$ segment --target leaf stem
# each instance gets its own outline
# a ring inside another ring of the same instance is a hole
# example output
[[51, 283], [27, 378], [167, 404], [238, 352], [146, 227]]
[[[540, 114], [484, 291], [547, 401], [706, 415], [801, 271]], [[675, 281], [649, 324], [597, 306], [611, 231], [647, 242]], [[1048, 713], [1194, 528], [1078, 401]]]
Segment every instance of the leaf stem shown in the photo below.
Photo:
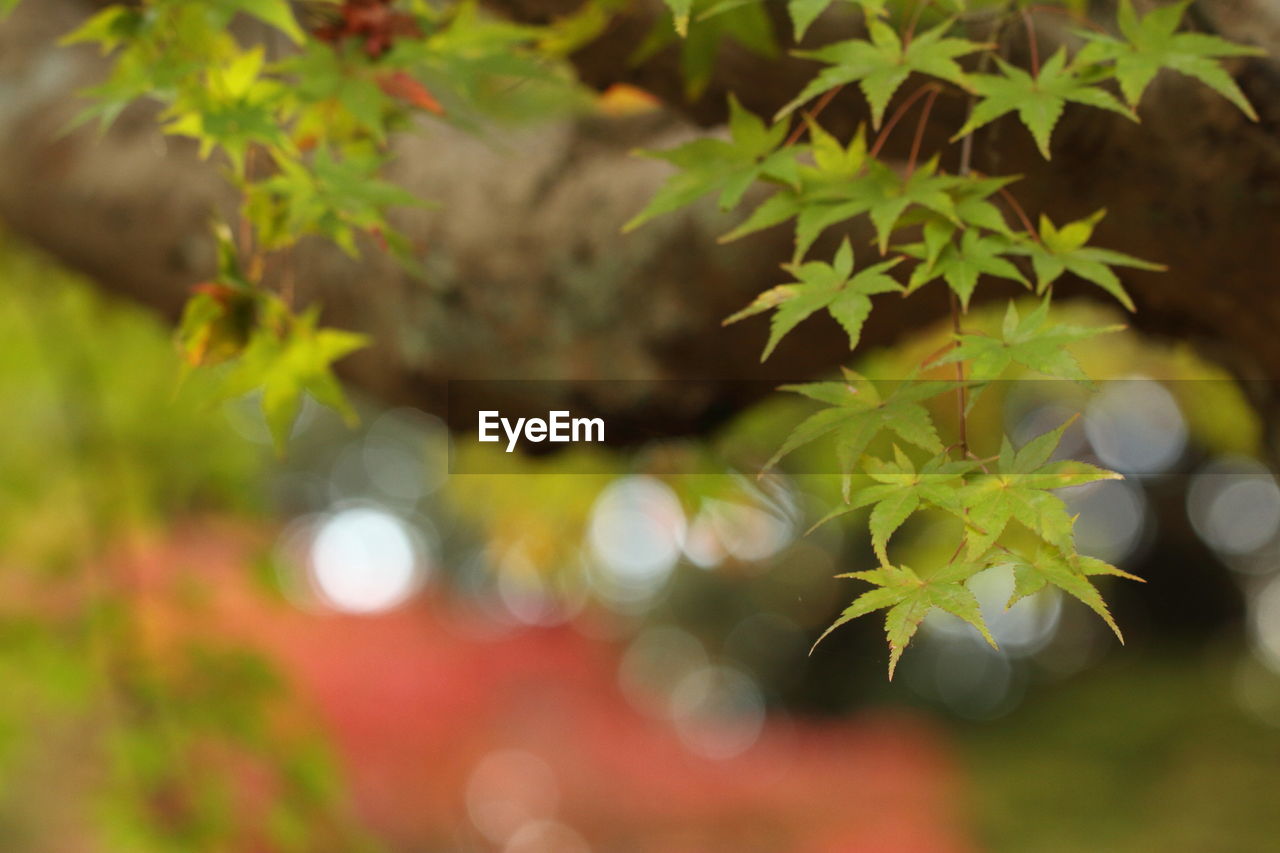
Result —
[[1008, 190], [1005, 186], [997, 189], [1001, 196], [1015, 212], [1024, 227], [1035, 242], [1039, 243], [1040, 239], [1037, 231], [1031, 222], [1025, 210], [1013, 195]]
[[[957, 382], [956, 397], [959, 441], [963, 457], [970, 454], [967, 436], [967, 396], [963, 361], [956, 361], [955, 368]], [[959, 300], [954, 290], [948, 287], [949, 304], [953, 333], [955, 340], [953, 348], [958, 348], [961, 342], [960, 338], [963, 333]], [[973, 134], [969, 133], [962, 140], [958, 173], [962, 177], [968, 176], [972, 171]], [[971, 116], [976, 104], [976, 97], [971, 95], [969, 99], [967, 112]]]
[[1030, 12], [1025, 8], [1021, 10], [1021, 16], [1026, 30], [1032, 70], [1032, 76], [1038, 79], [1040, 70], [1040, 65], [1037, 40], [1034, 26]]
[[902, 40], [904, 48], [910, 45], [917, 25], [923, 12], [930, 4], [932, 0], [918, 0], [915, 6]]
[[[818, 101], [812, 111], [805, 113], [810, 120], [816, 120], [823, 111], [840, 92], [844, 88], [843, 84], [826, 92]], [[783, 148], [789, 147], [794, 144], [803, 136], [809, 125], [808, 121], [800, 121], [784, 143]]]
[[936, 91], [941, 88], [935, 83], [926, 83], [914, 91], [897, 109], [885, 124], [881, 130], [867, 156], [873, 158], [877, 156], [887, 140], [888, 136], [906, 112], [917, 101], [932, 90]]
[[[956, 396], [959, 442], [963, 455], [968, 455], [970, 451], [967, 438], [967, 395], [965, 385], [965, 374], [963, 362], [957, 361], [955, 365], [955, 370], [957, 383]], [[961, 322], [961, 315], [959, 302], [954, 290], [948, 288], [949, 299], [953, 333], [956, 339], [953, 347], [960, 347], [960, 337], [963, 333]]]
[[967, 454], [969, 458], [978, 463], [979, 467], [986, 474], [991, 473], [986, 464], [991, 459], [983, 459], [979, 457], [971, 451], [968, 451]]
[[907, 166], [907, 175], [910, 176], [914, 171], [921, 146], [924, 132], [931, 110], [941, 89], [935, 87], [930, 93], [922, 109], [913, 140]]

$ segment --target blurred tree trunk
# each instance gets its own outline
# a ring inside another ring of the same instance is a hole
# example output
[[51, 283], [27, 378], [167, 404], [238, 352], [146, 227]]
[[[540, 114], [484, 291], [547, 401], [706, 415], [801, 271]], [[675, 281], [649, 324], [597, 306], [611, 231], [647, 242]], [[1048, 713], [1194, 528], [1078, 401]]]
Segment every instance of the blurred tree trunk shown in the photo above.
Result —
[[[750, 108], [769, 115], [800, 88], [814, 66], [802, 60], [764, 60], [727, 45], [707, 96], [686, 103], [674, 48], [635, 68], [623, 61], [655, 23], [658, 0], [642, 0], [573, 59], [589, 86], [629, 82], [659, 95], [672, 109], [628, 118], [591, 117], [475, 137], [432, 123], [398, 141], [397, 180], [443, 208], [406, 214], [398, 219], [424, 258], [427, 276], [414, 279], [373, 249], [356, 263], [320, 243], [303, 246], [293, 262], [301, 300], [321, 299], [329, 323], [370, 332], [377, 345], [345, 366], [349, 379], [387, 401], [441, 409], [444, 380], [464, 378], [627, 379], [710, 379], [705, 383], [640, 384], [591, 403], [615, 417], [614, 438], [698, 431], [738, 408], [765, 388], [733, 381], [809, 377], [847, 360], [847, 346], [833, 323], [810, 322], [762, 367], [763, 320], [720, 330], [720, 319], [781, 279], [777, 264], [789, 256], [790, 236], [783, 228], [725, 247], [714, 242], [734, 221], [707, 206], [656, 221], [630, 236], [618, 232], [666, 176], [667, 166], [628, 155], [635, 146], [668, 147], [721, 120], [726, 89], [732, 85]], [[1271, 292], [1280, 204], [1280, 67], [1268, 59], [1237, 64], [1237, 78], [1263, 119], [1253, 124], [1201, 84], [1172, 74], [1161, 75], [1143, 106], [1141, 126], [1097, 111], [1069, 109], [1056, 131], [1054, 161], [1042, 163], [1025, 133], [1006, 120], [979, 134], [975, 162], [982, 172], [1025, 175], [1013, 190], [1034, 218], [1042, 209], [1058, 222], [1109, 207], [1098, 241], [1171, 266], [1168, 274], [1134, 273], [1125, 279], [1140, 307], [1135, 324], [1154, 333], [1187, 338], [1243, 376], [1280, 377], [1280, 301]], [[159, 134], [149, 108], [129, 109], [108, 133], [60, 131], [80, 107], [73, 93], [101, 75], [104, 62], [91, 49], [54, 46], [87, 10], [84, 0], [27, 0], [0, 30], [0, 221], [109, 288], [176, 317], [189, 289], [213, 268], [206, 220], [214, 207], [234, 213], [216, 165], [199, 162], [189, 144]], [[1266, 0], [1203, 0], [1198, 21], [1231, 37], [1277, 49], [1280, 11]], [[864, 341], [883, 345], [946, 306], [940, 287], [907, 302], [881, 298]], [[490, 0], [489, 5], [523, 21], [543, 21], [572, 10], [581, 0]], [[849, 132], [865, 113], [857, 93], [845, 93], [823, 113], [834, 129]], [[532, 409], [566, 401], [567, 389], [547, 383], [522, 400], [463, 401]], [[944, 140], [962, 120], [963, 100], [939, 100], [935, 141]], [[843, 21], [825, 20], [809, 40], [820, 43]], [[1042, 38], [1048, 41], [1063, 21], [1044, 16]]]

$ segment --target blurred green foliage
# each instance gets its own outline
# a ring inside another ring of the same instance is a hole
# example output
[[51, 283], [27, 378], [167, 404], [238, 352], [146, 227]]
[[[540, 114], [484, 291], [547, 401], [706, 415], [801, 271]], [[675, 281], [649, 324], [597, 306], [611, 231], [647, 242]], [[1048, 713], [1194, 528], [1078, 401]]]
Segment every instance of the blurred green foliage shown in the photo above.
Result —
[[90, 284], [0, 233], [0, 398], [5, 401], [4, 441], [0, 441], [0, 551], [11, 560], [46, 564], [74, 559], [88, 537], [133, 526], [147, 526], [202, 509], [249, 511], [261, 508], [262, 449], [233, 432], [197, 376], [179, 389], [180, 364], [162, 320], [142, 310], [106, 301]]
[[[340, 849], [360, 849], [366, 842], [334, 812], [342, 788], [324, 747], [304, 736], [279, 737], [266, 710], [282, 697], [280, 680], [255, 653], [228, 643], [186, 643], [163, 668], [131, 657], [129, 602], [109, 590], [57, 615], [23, 604], [32, 582], [44, 590], [67, 589], [130, 531], [163, 526], [192, 513], [260, 513], [273, 463], [269, 450], [234, 431], [199, 373], [182, 384], [169, 333], [158, 317], [99, 297], [88, 282], [57, 267], [38, 253], [5, 238], [0, 251], [0, 394], [8, 404], [5, 441], [0, 442], [0, 553], [4, 553], [0, 634], [0, 850], [34, 846], [47, 826], [69, 824], [112, 849], [177, 852], [216, 844], [244, 831], [231, 775], [188, 764], [210, 738], [271, 769], [284, 792], [264, 823], [276, 849], [312, 850], [320, 831], [342, 837]], [[1240, 710], [1232, 696], [1230, 655], [1190, 663], [1129, 656], [1032, 694], [1029, 705], [994, 726], [959, 729], [974, 779], [974, 819], [990, 849], [1022, 851], [1200, 849], [1265, 850], [1277, 827], [1269, 805], [1280, 735]], [[750, 409], [707, 441], [668, 441], [632, 456], [588, 449], [538, 459], [500, 453], [475, 466], [509, 473], [452, 478], [444, 491], [450, 505], [480, 528], [493, 554], [519, 545], [529, 559], [510, 564], [545, 572], [546, 588], [576, 594], [583, 531], [599, 491], [622, 473], [650, 472], [672, 486], [691, 518], [708, 503], [751, 499], [754, 472], [808, 408], [806, 401], [776, 395]], [[728, 563], [712, 571], [681, 565], [669, 591], [641, 621], [680, 623], [760, 677], [771, 702], [805, 695], [789, 655], [742, 646], [738, 624], [760, 614], [816, 632], [844, 590], [829, 575], [872, 559], [864, 531], [840, 540], [834, 525], [792, 546], [759, 568]], [[1199, 445], [1222, 452], [1257, 452], [1261, 426], [1237, 388], [1182, 346], [1158, 346], [1122, 332], [1074, 353], [1091, 376], [1142, 374], [1169, 381]], [[832, 450], [817, 443], [799, 450], [782, 480], [795, 486], [799, 513], [811, 519], [839, 498], [840, 475], [815, 474]], [[865, 360], [892, 374], [894, 358], [917, 361], [946, 340], [941, 326], [892, 353], [870, 353]], [[820, 680], [834, 693], [902, 702], [904, 697], [853, 681], [847, 659]], [[996, 385], [975, 404], [972, 423], [1001, 422], [1010, 388]], [[920, 526], [902, 532], [906, 561], [927, 561], [940, 538], [919, 535]], [[1063, 319], [1090, 325], [1111, 321], [1109, 313], [1082, 304], [1064, 309]], [[974, 312], [972, 329], [999, 329], [999, 311]], [[1067, 383], [1052, 383], [1068, 403], [1085, 399]], [[939, 405], [939, 421], [954, 415]]]
[[1063, 853], [1087, 850], [1111, 853], [1198, 853], [1211, 850], [1256, 853], [1274, 850], [1280, 831], [1280, 810], [1274, 806], [1280, 777], [1280, 728], [1242, 709], [1238, 697], [1241, 676], [1264, 678], [1273, 694], [1280, 698], [1280, 678], [1269, 672], [1250, 673], [1229, 648], [1167, 650], [1160, 656], [1128, 655], [1095, 670], [1088, 678], [1074, 679], [1040, 691], [1017, 713], [992, 726], [966, 726], [959, 730], [966, 767], [972, 774], [970, 811], [984, 849], [1022, 853]]
[[[281, 729], [271, 712], [284, 687], [266, 659], [233, 639], [183, 641], [159, 658], [140, 641], [137, 579], [117, 574], [122, 551], [138, 534], [198, 513], [258, 514], [264, 506], [265, 449], [231, 430], [220, 404], [201, 375], [180, 383], [180, 364], [163, 321], [138, 309], [105, 300], [85, 281], [0, 233], [0, 396], [7, 403], [0, 457], [0, 733], [0, 850], [49, 849], [156, 851], [208, 850], [267, 838], [275, 850], [367, 849], [340, 809], [340, 786], [326, 748], [303, 728]], [[236, 808], [238, 776], [253, 766], [266, 777], [270, 796], [257, 815]], [[201, 597], [187, 591], [165, 605], [194, 616]]]

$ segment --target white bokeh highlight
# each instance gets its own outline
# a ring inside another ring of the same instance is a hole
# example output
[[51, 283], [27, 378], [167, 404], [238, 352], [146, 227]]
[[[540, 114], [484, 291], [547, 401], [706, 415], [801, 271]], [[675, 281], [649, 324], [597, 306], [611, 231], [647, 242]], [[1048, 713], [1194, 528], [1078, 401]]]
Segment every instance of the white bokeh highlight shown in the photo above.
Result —
[[372, 506], [358, 506], [337, 511], [318, 520], [312, 533], [308, 563], [311, 579], [318, 595], [331, 608], [350, 613], [371, 614], [395, 608], [412, 596], [424, 582], [427, 566], [419, 536], [407, 522], [395, 514]]
[[687, 521], [678, 498], [670, 487], [653, 477], [635, 474], [615, 480], [602, 491], [593, 505], [587, 531], [587, 544], [594, 561], [602, 571], [599, 585], [607, 597], [623, 601], [647, 598], [662, 586], [680, 558], [687, 531]]
[[517, 840], [519, 833], [531, 824], [539, 824], [552, 818], [559, 804], [559, 788], [555, 773], [547, 762], [531, 752], [520, 749], [503, 749], [486, 754], [472, 770], [467, 783], [465, 798], [468, 815], [475, 828], [488, 840], [499, 845], [506, 845]]
[[683, 677], [670, 694], [670, 716], [682, 741], [691, 752], [712, 760], [726, 760], [740, 755], [757, 742], [763, 729], [765, 717], [764, 697], [753, 678], [740, 671], [726, 666], [712, 665], [695, 669]]
[[1150, 475], [1162, 473], [1174, 466], [1183, 455], [1188, 442], [1188, 429], [1178, 404], [1170, 392], [1159, 382], [1143, 377], [1131, 377], [1105, 384], [1087, 405], [1084, 421], [1085, 431], [1090, 444], [1104, 465], [1125, 474]]
[[1274, 540], [1280, 530], [1280, 490], [1273, 476], [1264, 466], [1252, 460], [1241, 458], [1227, 458], [1212, 461], [1194, 476], [1187, 494], [1187, 513], [1193, 527], [1204, 542], [1221, 554], [1232, 556], [1245, 556], [1257, 552]]

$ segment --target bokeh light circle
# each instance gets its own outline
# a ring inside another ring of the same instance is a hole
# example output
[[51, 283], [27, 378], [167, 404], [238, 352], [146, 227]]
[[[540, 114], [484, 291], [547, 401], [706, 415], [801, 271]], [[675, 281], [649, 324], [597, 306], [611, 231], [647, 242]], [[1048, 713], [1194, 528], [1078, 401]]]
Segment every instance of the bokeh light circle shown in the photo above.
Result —
[[420, 538], [414, 529], [398, 515], [373, 506], [355, 506], [326, 515], [316, 523], [310, 546], [309, 563], [311, 578], [320, 597], [334, 609], [355, 613], [375, 613], [391, 609], [401, 604], [416, 592], [425, 578], [426, 566]]

